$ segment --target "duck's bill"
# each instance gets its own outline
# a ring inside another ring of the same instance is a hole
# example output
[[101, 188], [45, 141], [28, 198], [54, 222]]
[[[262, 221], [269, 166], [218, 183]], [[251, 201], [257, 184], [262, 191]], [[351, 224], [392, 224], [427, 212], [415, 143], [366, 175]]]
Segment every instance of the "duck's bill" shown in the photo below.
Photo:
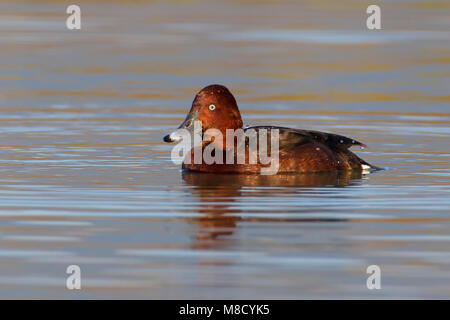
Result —
[[194, 131], [194, 123], [199, 120], [198, 119], [198, 114], [199, 113], [195, 112], [193, 114], [189, 113], [186, 118], [177, 130], [163, 137], [164, 142], [172, 143], [175, 142], [180, 142], [186, 135], [188, 133], [192, 134]]
[[173, 132], [164, 136], [163, 141], [169, 143], [180, 142], [183, 138], [182, 132], [179, 132], [182, 130], [177, 130]]

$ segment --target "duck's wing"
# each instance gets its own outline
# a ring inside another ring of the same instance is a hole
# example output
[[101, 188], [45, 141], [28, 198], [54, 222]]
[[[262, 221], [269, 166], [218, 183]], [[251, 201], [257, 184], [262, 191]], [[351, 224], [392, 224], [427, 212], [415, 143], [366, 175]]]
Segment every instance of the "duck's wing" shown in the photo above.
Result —
[[340, 135], [317, 131], [305, 130], [273, 126], [253, 126], [243, 129], [246, 131], [252, 129], [258, 131], [264, 128], [268, 132], [275, 129], [279, 130], [280, 149], [287, 149], [294, 148], [307, 143], [320, 143], [328, 147], [333, 150], [346, 150], [354, 145], [363, 147], [367, 147], [366, 145], [356, 140]]

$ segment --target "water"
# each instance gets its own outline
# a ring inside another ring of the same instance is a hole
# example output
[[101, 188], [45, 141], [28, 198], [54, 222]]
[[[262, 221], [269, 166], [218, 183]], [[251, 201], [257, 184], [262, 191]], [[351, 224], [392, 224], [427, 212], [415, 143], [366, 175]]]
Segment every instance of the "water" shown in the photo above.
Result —
[[[0, 2], [0, 281], [0, 298], [450, 298], [450, 191], [449, 24], [447, 3], [426, 1], [382, 2], [382, 31], [368, 31], [365, 27], [365, 4], [358, 1], [270, 2], [251, 1], [219, 3], [208, 1], [150, 3], [142, 2], [77, 2], [82, 8], [82, 31], [70, 31], [65, 28], [65, 5], [59, 2]], [[354, 151], [366, 160], [387, 170], [363, 176], [356, 174], [326, 174], [270, 177], [201, 175], [184, 173], [170, 161], [171, 146], [163, 143], [161, 138], [181, 123], [197, 90], [210, 83], [222, 83], [235, 93], [246, 125], [270, 124], [339, 133], [369, 144], [369, 149]], [[82, 291], [66, 290], [67, 265], [79, 265], [82, 272]], [[366, 268], [375, 263], [382, 271], [382, 290], [368, 290]]]

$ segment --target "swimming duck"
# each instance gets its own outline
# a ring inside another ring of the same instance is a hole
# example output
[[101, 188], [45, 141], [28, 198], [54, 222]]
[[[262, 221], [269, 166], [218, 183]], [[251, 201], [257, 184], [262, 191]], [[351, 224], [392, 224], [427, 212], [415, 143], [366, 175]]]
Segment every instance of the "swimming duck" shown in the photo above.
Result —
[[[379, 169], [360, 158], [348, 149], [352, 146], [367, 147], [363, 143], [347, 137], [335, 134], [309, 130], [272, 126], [261, 126], [243, 127], [243, 123], [236, 100], [230, 91], [223, 85], [214, 84], [205, 87], [196, 95], [191, 108], [186, 118], [177, 130], [167, 135], [162, 139], [166, 142], [179, 142], [183, 139], [179, 132], [183, 129], [190, 131], [194, 130], [194, 122], [200, 122], [202, 134], [214, 130], [223, 136], [227, 136], [227, 131], [232, 130], [236, 131], [241, 129], [244, 134], [255, 131], [258, 136], [267, 135], [268, 139], [277, 136], [278, 140], [278, 149], [270, 146], [266, 149], [276, 153], [276, 168], [275, 173], [298, 173], [355, 170], [374, 170]], [[235, 161], [229, 164], [225, 159], [227, 153], [232, 152], [234, 161], [238, 147], [233, 140], [231, 149], [229, 141], [221, 141], [215, 136], [211, 139], [206, 139], [199, 145], [192, 147], [191, 152], [186, 155], [182, 168], [193, 171], [216, 173], [262, 173], [261, 169], [269, 167], [273, 164], [260, 161], [256, 163], [248, 161], [253, 153], [260, 154], [261, 150], [254, 151], [250, 145], [249, 138], [246, 134], [244, 142], [243, 140], [246, 159], [245, 163]], [[214, 144], [215, 149], [211, 154], [217, 159], [224, 159], [210, 164], [203, 161], [199, 163], [194, 160], [195, 151], [199, 149], [203, 152], [210, 144]], [[223, 155], [217, 156], [218, 150], [223, 150]]]

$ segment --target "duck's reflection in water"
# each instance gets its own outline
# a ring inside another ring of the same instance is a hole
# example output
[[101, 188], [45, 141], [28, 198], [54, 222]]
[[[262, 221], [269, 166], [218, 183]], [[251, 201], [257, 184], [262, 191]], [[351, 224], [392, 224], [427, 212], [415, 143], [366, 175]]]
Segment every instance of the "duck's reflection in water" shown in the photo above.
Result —
[[[362, 180], [362, 173], [353, 171], [299, 174], [271, 175], [254, 175], [232, 174], [224, 175], [183, 171], [182, 176], [184, 182], [193, 188], [188, 188], [199, 201], [198, 212], [202, 215], [192, 220], [200, 227], [196, 232], [196, 240], [193, 246], [200, 249], [216, 248], [221, 247], [219, 238], [231, 235], [239, 221], [275, 222], [328, 221], [342, 221], [342, 218], [330, 219], [319, 218], [315, 219], [297, 217], [289, 218], [283, 217], [277, 218], [272, 215], [265, 217], [263, 213], [258, 217], [242, 217], [246, 206], [242, 204], [246, 197], [258, 198], [279, 197], [295, 194], [301, 197], [303, 192], [311, 191], [313, 187], [343, 187], [360, 184]], [[266, 202], [260, 206], [268, 206], [272, 206]], [[276, 214], [276, 203], [272, 213]]]

